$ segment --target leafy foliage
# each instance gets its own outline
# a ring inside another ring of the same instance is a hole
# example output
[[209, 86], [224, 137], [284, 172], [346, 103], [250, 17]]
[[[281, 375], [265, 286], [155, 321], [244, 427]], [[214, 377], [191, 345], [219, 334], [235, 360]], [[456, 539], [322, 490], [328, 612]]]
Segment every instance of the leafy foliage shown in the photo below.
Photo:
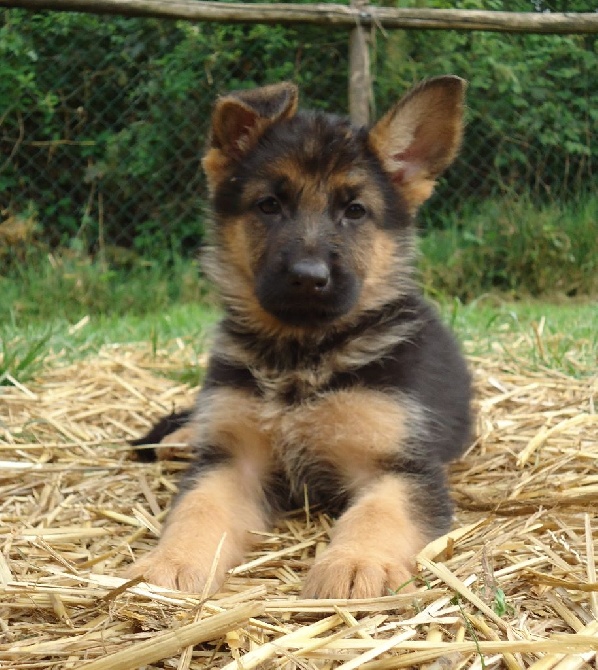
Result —
[[[0, 251], [0, 267], [22, 261], [32, 243], [43, 253], [59, 247], [78, 258], [92, 251], [102, 260], [126, 266], [141, 258], [173, 258], [192, 255], [203, 239], [205, 186], [200, 163], [213, 99], [224, 91], [291, 78], [301, 86], [303, 105], [344, 112], [347, 106], [347, 34], [344, 29], [159, 21], [65, 13], [37, 13], [4, 9], [0, 19], [0, 221], [30, 222], [18, 247]], [[472, 258], [483, 266], [487, 284], [509, 289], [525, 275], [533, 281], [529, 291], [535, 293], [554, 283], [539, 261], [558, 263], [571, 293], [587, 285], [577, 276], [591, 261], [596, 236], [567, 228], [562, 218], [546, 219], [549, 204], [558, 210], [562, 201], [594, 203], [585, 196], [594, 189], [598, 147], [591, 137], [598, 120], [597, 89], [598, 45], [596, 36], [517, 35], [482, 32], [375, 30], [373, 54], [377, 111], [382, 112], [418, 79], [452, 71], [470, 81], [467, 131], [462, 153], [420, 216], [424, 226], [464, 245], [462, 252], [450, 247], [460, 259]], [[592, 11], [587, 0], [429, 0], [397, 0], [400, 5], [519, 11]], [[460, 296], [471, 292], [465, 284], [435, 276], [441, 285], [455, 287]], [[519, 206], [522, 219], [503, 225], [501, 207], [516, 215]], [[513, 248], [522, 254], [517, 267], [500, 254]], [[476, 222], [461, 230], [455, 218], [463, 213]]]
[[0, 99], [6, 101], [0, 111], [4, 165], [0, 165], [0, 209], [15, 214], [35, 202], [45, 239], [51, 246], [68, 245], [78, 249], [107, 240], [134, 247], [140, 254], [151, 255], [165, 249], [187, 252], [197, 249], [202, 233], [204, 183], [200, 163], [213, 99], [226, 90], [291, 78], [301, 84], [305, 98], [314, 104], [345, 108], [346, 68], [346, 32], [296, 29], [279, 26], [204, 24], [100, 17], [74, 14], [38, 14], [4, 10], [0, 38]]
[[[442, 184], [433, 206], [442, 216], [454, 207], [453, 193], [465, 194], [477, 200], [505, 193], [512, 197], [531, 194], [536, 202], [576, 198], [594, 185], [598, 147], [589, 140], [598, 120], [596, 71], [598, 67], [598, 40], [595, 35], [526, 35], [483, 32], [429, 31], [391, 32], [385, 40], [378, 40], [377, 57], [378, 102], [382, 109], [396, 97], [396, 90], [425, 77], [451, 72], [468, 79], [468, 125], [460, 157]], [[437, 0], [428, 4], [438, 7], [519, 11], [529, 11], [533, 8], [521, 0], [460, 0], [456, 3]], [[431, 212], [431, 223], [437, 227], [442, 225], [441, 217]], [[590, 7], [577, 1], [578, 11], [591, 11]]]

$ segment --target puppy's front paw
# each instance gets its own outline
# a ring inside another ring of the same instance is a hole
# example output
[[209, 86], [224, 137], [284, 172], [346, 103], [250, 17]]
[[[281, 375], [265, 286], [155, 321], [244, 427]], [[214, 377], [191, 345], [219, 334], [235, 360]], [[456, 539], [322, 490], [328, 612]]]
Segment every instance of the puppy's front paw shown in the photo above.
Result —
[[364, 551], [360, 552], [353, 548], [341, 547], [330, 547], [315, 562], [307, 576], [302, 593], [305, 598], [332, 598], [339, 599], [362, 598], [372, 598], [390, 594], [400, 588], [402, 593], [415, 590], [412, 581], [415, 570], [415, 562], [411, 565], [399, 557], [394, 557], [383, 552]]
[[[129, 567], [125, 576], [130, 579], [141, 577], [149, 583], [171, 589], [194, 593], [203, 593], [210, 575], [212, 567], [212, 560], [207, 556], [201, 556], [201, 552], [190, 550], [185, 551], [184, 548], [172, 548], [159, 546]], [[211, 594], [218, 590], [224, 581], [226, 574], [226, 570], [218, 564], [208, 587], [208, 593]]]

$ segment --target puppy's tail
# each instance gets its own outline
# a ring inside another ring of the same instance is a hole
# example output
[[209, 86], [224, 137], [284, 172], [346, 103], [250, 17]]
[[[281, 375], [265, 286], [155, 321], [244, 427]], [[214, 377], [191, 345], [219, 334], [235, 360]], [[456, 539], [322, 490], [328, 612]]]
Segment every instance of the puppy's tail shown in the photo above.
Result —
[[157, 460], [156, 450], [153, 445], [157, 445], [166, 437], [186, 424], [192, 415], [192, 409], [188, 409], [180, 412], [174, 412], [162, 418], [152, 426], [148, 433], [141, 437], [130, 441], [129, 444], [134, 447], [137, 460], [144, 462], [151, 462]]

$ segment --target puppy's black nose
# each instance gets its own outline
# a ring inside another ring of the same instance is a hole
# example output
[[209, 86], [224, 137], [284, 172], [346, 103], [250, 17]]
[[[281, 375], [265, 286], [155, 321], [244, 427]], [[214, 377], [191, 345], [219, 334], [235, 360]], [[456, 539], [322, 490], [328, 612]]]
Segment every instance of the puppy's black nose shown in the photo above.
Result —
[[328, 266], [324, 261], [316, 259], [303, 259], [296, 262], [289, 268], [290, 282], [292, 287], [296, 290], [309, 293], [312, 292], [320, 292], [324, 290], [330, 282], [330, 271]]

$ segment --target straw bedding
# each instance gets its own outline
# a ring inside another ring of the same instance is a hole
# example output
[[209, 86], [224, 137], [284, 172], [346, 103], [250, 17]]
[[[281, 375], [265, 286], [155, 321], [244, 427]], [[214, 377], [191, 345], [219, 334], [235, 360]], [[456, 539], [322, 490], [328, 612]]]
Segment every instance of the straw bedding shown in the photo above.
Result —
[[369, 601], [301, 601], [300, 583], [315, 554], [324, 547], [331, 521], [316, 511], [300, 510], [282, 521], [273, 533], [260, 535], [257, 550], [231, 575], [221, 593], [208, 598], [125, 582], [119, 575], [131, 559], [153, 547], [175, 486], [180, 463], [141, 464], [132, 459], [126, 441], [146, 429], [154, 417], [192, 402], [194, 390], [170, 380], [165, 373], [195, 363], [190, 345], [178, 340], [155, 352], [145, 345], [104, 347], [96, 357], [65, 366], [58, 357], [35, 382], [0, 387], [0, 667], [13, 670], [85, 668], [89, 670], [236, 668], [354, 669], [375, 670], [412, 667], [440, 670], [463, 668], [531, 668], [541, 670], [595, 667], [598, 644], [598, 587], [595, 571], [595, 511], [598, 500], [598, 418], [594, 405], [596, 379], [584, 374], [576, 378], [529, 363], [527, 338], [514, 339], [481, 357], [469, 356], [477, 380], [478, 436], [466, 456], [451, 469], [456, 512], [453, 532], [428, 547], [421, 553], [417, 595], [395, 594]]

